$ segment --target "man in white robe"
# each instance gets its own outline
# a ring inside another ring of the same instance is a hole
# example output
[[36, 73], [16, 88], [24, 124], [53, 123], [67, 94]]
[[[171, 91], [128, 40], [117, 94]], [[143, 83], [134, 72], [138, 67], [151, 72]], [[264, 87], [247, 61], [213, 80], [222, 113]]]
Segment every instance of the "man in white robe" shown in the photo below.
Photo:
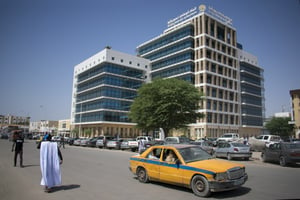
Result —
[[44, 141], [41, 143], [40, 152], [40, 164], [42, 177], [41, 181], [41, 185], [45, 186], [45, 192], [50, 192], [52, 187], [54, 186], [61, 185], [61, 176], [60, 163], [61, 165], [63, 159], [62, 158], [60, 150], [59, 150], [56, 142]]

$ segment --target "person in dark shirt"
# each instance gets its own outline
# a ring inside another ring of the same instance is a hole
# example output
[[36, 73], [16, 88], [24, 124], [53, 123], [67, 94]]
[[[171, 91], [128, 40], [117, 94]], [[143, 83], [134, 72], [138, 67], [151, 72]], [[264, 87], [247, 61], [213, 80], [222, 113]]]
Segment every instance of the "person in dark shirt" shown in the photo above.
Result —
[[18, 154], [19, 154], [20, 160], [20, 167], [23, 168], [23, 148], [24, 138], [22, 136], [22, 132], [20, 131], [15, 131], [13, 137], [12, 153], [14, 151], [15, 151], [14, 158], [14, 167], [16, 167], [17, 159]]

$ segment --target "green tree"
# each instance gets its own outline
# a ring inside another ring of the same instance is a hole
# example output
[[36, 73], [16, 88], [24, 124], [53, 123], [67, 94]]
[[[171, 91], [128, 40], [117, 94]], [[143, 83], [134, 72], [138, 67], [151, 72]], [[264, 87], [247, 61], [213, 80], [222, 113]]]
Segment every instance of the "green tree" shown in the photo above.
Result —
[[133, 122], [137, 123], [137, 127], [147, 131], [153, 130], [159, 128], [164, 128], [166, 138], [171, 129], [177, 129], [186, 127], [187, 124], [196, 122], [196, 119], [203, 117], [203, 114], [197, 112], [203, 95], [192, 85], [185, 81], [173, 78], [171, 79], [157, 79], [150, 83], [143, 85], [138, 91], [138, 95], [131, 106], [129, 117]]
[[86, 129], [84, 131], [85, 136], [90, 137], [91, 137], [92, 132], [90, 128]]
[[279, 135], [283, 137], [292, 135], [294, 127], [293, 125], [288, 123], [290, 120], [291, 122], [291, 118], [287, 117], [274, 117], [267, 123], [266, 123], [265, 127], [273, 134]]
[[77, 128], [72, 129], [71, 134], [72, 132], [73, 137], [77, 137], [75, 138], [79, 137], [79, 128], [75, 127]]

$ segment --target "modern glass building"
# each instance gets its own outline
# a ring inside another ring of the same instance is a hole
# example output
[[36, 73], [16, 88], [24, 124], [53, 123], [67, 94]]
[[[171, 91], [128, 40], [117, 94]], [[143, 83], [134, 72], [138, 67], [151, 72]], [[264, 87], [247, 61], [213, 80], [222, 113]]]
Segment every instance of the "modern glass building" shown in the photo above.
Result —
[[250, 136], [252, 132], [259, 128], [259, 129], [263, 127], [263, 123], [265, 116], [265, 108], [264, 101], [265, 103], [264, 94], [264, 78], [263, 74], [264, 70], [258, 65], [258, 61], [256, 57], [242, 50], [242, 45], [237, 45], [239, 46], [238, 53], [240, 68], [241, 102], [241, 123], [243, 132], [249, 136]]
[[[206, 99], [198, 112], [205, 113], [205, 118], [196, 120], [197, 122], [189, 125], [189, 134], [192, 138], [213, 137], [218, 137], [224, 133], [231, 132], [238, 133], [242, 136], [259, 134], [262, 122], [263, 99], [262, 96], [263, 86], [261, 82], [257, 83], [260, 87], [254, 87], [248, 84], [257, 81], [255, 76], [244, 73], [247, 68], [243, 63], [243, 70], [240, 72], [240, 65], [238, 56], [237, 39], [237, 31], [233, 26], [230, 18], [210, 7], [203, 5], [191, 9], [168, 22], [168, 28], [161, 35], [143, 43], [136, 48], [139, 56], [151, 60], [151, 78], [159, 77], [166, 78], [176, 77], [188, 81], [201, 91], [206, 95]], [[256, 101], [254, 104], [249, 102], [247, 109], [249, 114], [246, 119], [242, 114], [245, 108], [241, 102], [241, 98]], [[243, 123], [249, 123], [246, 125], [256, 127], [248, 130], [243, 127]], [[243, 72], [243, 81], [247, 76], [247, 83], [241, 84], [241, 72]], [[241, 94], [241, 88], [244, 92], [246, 88], [252, 92]], [[263, 75], [259, 70], [259, 82]], [[257, 100], [252, 95], [258, 94]], [[262, 106], [257, 110], [256, 104]], [[249, 111], [253, 112], [251, 116]]]
[[124, 137], [132, 137], [138, 135], [139, 131], [134, 126], [135, 124], [131, 123], [128, 117], [130, 106], [137, 94], [137, 90], [143, 83], [149, 79], [149, 74], [150, 62], [146, 59], [138, 57], [115, 51], [109, 48], [108, 47], [74, 67], [73, 88], [71, 115], [71, 123], [79, 129], [79, 136], [87, 136], [100, 135], [121, 135]]

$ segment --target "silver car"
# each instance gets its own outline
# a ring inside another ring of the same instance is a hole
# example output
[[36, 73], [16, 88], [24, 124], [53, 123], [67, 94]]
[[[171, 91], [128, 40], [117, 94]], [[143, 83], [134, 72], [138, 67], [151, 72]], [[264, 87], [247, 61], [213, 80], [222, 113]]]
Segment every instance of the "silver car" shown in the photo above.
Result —
[[247, 145], [242, 143], [234, 142], [229, 143], [227, 142], [223, 142], [219, 143], [217, 148], [215, 149], [214, 156], [217, 157], [224, 157], [230, 160], [234, 158], [242, 158], [246, 160], [250, 160], [248, 159], [252, 156], [252, 152], [250, 150], [250, 146]]

